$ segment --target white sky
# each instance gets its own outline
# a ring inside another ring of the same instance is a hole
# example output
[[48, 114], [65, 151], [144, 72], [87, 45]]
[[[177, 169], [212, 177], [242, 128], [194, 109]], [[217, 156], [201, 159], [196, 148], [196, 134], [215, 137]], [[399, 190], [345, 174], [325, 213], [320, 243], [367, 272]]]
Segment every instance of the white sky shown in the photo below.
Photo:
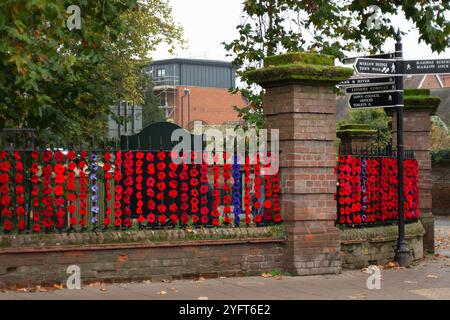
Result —
[[[181, 57], [201, 58], [230, 61], [231, 57], [226, 57], [226, 52], [221, 42], [228, 42], [236, 38], [238, 34], [236, 27], [240, 22], [240, 18], [244, 0], [170, 0], [173, 9], [173, 13], [175, 21], [184, 27], [184, 36], [187, 41], [188, 48], [185, 50], [178, 49], [175, 55]], [[450, 48], [440, 54], [432, 53], [431, 49], [424, 43], [418, 44], [418, 30], [412, 30], [403, 38], [404, 48], [404, 58], [409, 59], [440, 58], [450, 58]], [[173, 57], [167, 52], [167, 48], [161, 46], [152, 56], [155, 60]], [[400, 18], [396, 18], [402, 31], [407, 31], [412, 26], [404, 19]], [[393, 51], [394, 47], [394, 41], [388, 41], [385, 46], [385, 51]]]

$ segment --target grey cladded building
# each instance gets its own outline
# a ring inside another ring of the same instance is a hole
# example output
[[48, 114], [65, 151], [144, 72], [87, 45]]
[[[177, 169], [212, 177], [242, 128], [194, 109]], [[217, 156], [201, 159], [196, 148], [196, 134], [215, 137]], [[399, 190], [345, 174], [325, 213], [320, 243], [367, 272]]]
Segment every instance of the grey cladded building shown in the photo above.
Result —
[[[232, 122], [238, 120], [233, 106], [245, 106], [245, 102], [240, 95], [233, 95], [228, 92], [229, 88], [234, 88], [236, 84], [235, 68], [231, 62], [202, 59], [173, 58], [153, 61], [145, 68], [145, 72], [150, 76], [154, 84], [154, 93], [160, 100], [160, 108], [164, 110], [167, 120], [183, 127], [189, 128], [189, 123], [200, 120], [212, 124], [218, 124], [211, 117], [212, 115], [221, 120], [220, 124], [228, 121]], [[129, 121], [125, 124], [119, 126], [110, 116], [109, 123], [109, 138], [118, 138], [122, 135], [132, 135], [138, 133], [142, 130], [142, 106], [124, 102], [111, 106], [114, 113], [129, 117]]]
[[195, 59], [174, 58], [170, 59], [160, 60], [151, 62], [146, 71], [157, 85], [169, 85], [192, 86], [200, 87], [229, 88], [235, 87], [235, 69], [231, 62], [201, 59]]

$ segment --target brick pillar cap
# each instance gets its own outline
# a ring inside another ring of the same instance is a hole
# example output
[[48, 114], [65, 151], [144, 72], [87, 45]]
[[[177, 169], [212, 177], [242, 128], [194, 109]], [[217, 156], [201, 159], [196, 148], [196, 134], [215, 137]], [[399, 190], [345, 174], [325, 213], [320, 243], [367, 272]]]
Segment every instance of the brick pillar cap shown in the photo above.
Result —
[[336, 132], [338, 137], [342, 139], [342, 138], [365, 137], [370, 138], [376, 136], [377, 132], [377, 130], [371, 129], [369, 125], [365, 124], [348, 124], [346, 125], [341, 125], [337, 132]]
[[353, 74], [353, 70], [350, 68], [334, 66], [334, 56], [322, 55], [314, 53], [294, 52], [281, 55], [268, 57], [264, 63], [264, 68], [255, 70], [251, 70], [243, 74], [246, 78], [259, 84], [264, 87], [268, 87], [281, 84], [297, 82], [303, 83], [307, 82], [313, 84], [319, 82], [338, 83], [347, 79]]
[[[430, 96], [430, 89], [406, 89], [404, 99], [404, 111], [428, 111], [431, 116], [435, 114], [441, 102], [441, 98], [434, 96]], [[386, 108], [385, 110], [387, 114], [392, 115], [394, 111], [393, 108]]]

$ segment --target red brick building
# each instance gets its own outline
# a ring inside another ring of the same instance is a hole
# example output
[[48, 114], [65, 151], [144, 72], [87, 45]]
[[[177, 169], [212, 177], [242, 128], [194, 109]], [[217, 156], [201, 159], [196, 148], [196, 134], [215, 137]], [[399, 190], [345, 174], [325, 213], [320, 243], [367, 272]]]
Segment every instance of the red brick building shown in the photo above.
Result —
[[212, 125], [219, 125], [233, 123], [239, 121], [234, 106], [242, 107], [247, 104], [241, 95], [229, 93], [229, 88], [235, 88], [235, 70], [231, 63], [227, 62], [211, 60], [189, 59], [174, 58], [152, 62], [146, 71], [152, 78], [155, 85], [154, 89], [155, 93], [161, 100], [161, 108], [165, 110], [168, 120], [184, 128], [191, 128], [194, 121], [201, 121], [205, 124]]
[[405, 88], [410, 89], [433, 89], [450, 88], [450, 75], [443, 75], [431, 74], [429, 75], [421, 75], [405, 76]]

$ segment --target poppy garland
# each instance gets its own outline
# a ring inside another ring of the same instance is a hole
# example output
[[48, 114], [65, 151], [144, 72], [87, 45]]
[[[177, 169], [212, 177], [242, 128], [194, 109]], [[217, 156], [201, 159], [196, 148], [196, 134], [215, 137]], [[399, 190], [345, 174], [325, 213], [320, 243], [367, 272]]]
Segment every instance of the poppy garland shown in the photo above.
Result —
[[[80, 226], [82, 231], [89, 227], [97, 228], [100, 223], [105, 229], [112, 225], [118, 228], [132, 226], [135, 219], [141, 228], [145, 222], [150, 226], [171, 226], [192, 224], [207, 226], [233, 225], [280, 221], [278, 196], [279, 186], [275, 182], [276, 176], [261, 176], [259, 162], [255, 167], [255, 175], [252, 182], [251, 175], [253, 167], [248, 156], [242, 169], [236, 156], [231, 164], [219, 165], [217, 155], [214, 164], [210, 166], [197, 158], [205, 158], [203, 154], [193, 153], [186, 154], [180, 164], [170, 161], [172, 155], [166, 151], [153, 152], [119, 151], [91, 152], [70, 150], [66, 152], [45, 150], [31, 152], [30, 177], [31, 186], [30, 195], [31, 210], [30, 227], [36, 233], [46, 231], [63, 230], [68, 227], [75, 232]], [[14, 230], [22, 231], [26, 229], [26, 218], [25, 205], [27, 197], [24, 164], [21, 152], [9, 152], [1, 151], [0, 157], [1, 228], [6, 232]], [[252, 195], [251, 183], [254, 182], [254, 194]], [[193, 161], [187, 165], [187, 157]]]
[[[352, 225], [387, 223], [398, 220], [398, 204], [397, 189], [398, 181], [397, 160], [393, 158], [388, 158], [384, 157], [380, 158], [363, 159], [352, 156], [340, 156], [338, 160], [338, 165], [337, 169], [339, 186], [338, 193], [339, 214], [338, 219], [339, 224]], [[404, 177], [405, 193], [405, 219], [408, 221], [417, 220], [419, 216], [418, 185], [418, 164], [416, 160], [405, 160], [405, 173]]]
[[0, 179], [1, 207], [1, 212], [3, 224], [3, 229], [5, 232], [9, 232], [12, 230], [13, 226], [12, 218], [13, 214], [12, 210], [10, 209], [12, 202], [10, 194], [10, 190], [11, 191], [9, 186], [10, 182], [10, 174], [11, 166], [8, 157], [8, 153], [4, 151], [0, 151]]
[[112, 176], [111, 172], [112, 166], [110, 160], [111, 162], [111, 153], [109, 152], [105, 152], [103, 156], [103, 172], [105, 184], [105, 211], [104, 215], [103, 224], [105, 229], [109, 227], [111, 224], [111, 214], [112, 210], [110, 205], [111, 199], [112, 201], [111, 184]]

